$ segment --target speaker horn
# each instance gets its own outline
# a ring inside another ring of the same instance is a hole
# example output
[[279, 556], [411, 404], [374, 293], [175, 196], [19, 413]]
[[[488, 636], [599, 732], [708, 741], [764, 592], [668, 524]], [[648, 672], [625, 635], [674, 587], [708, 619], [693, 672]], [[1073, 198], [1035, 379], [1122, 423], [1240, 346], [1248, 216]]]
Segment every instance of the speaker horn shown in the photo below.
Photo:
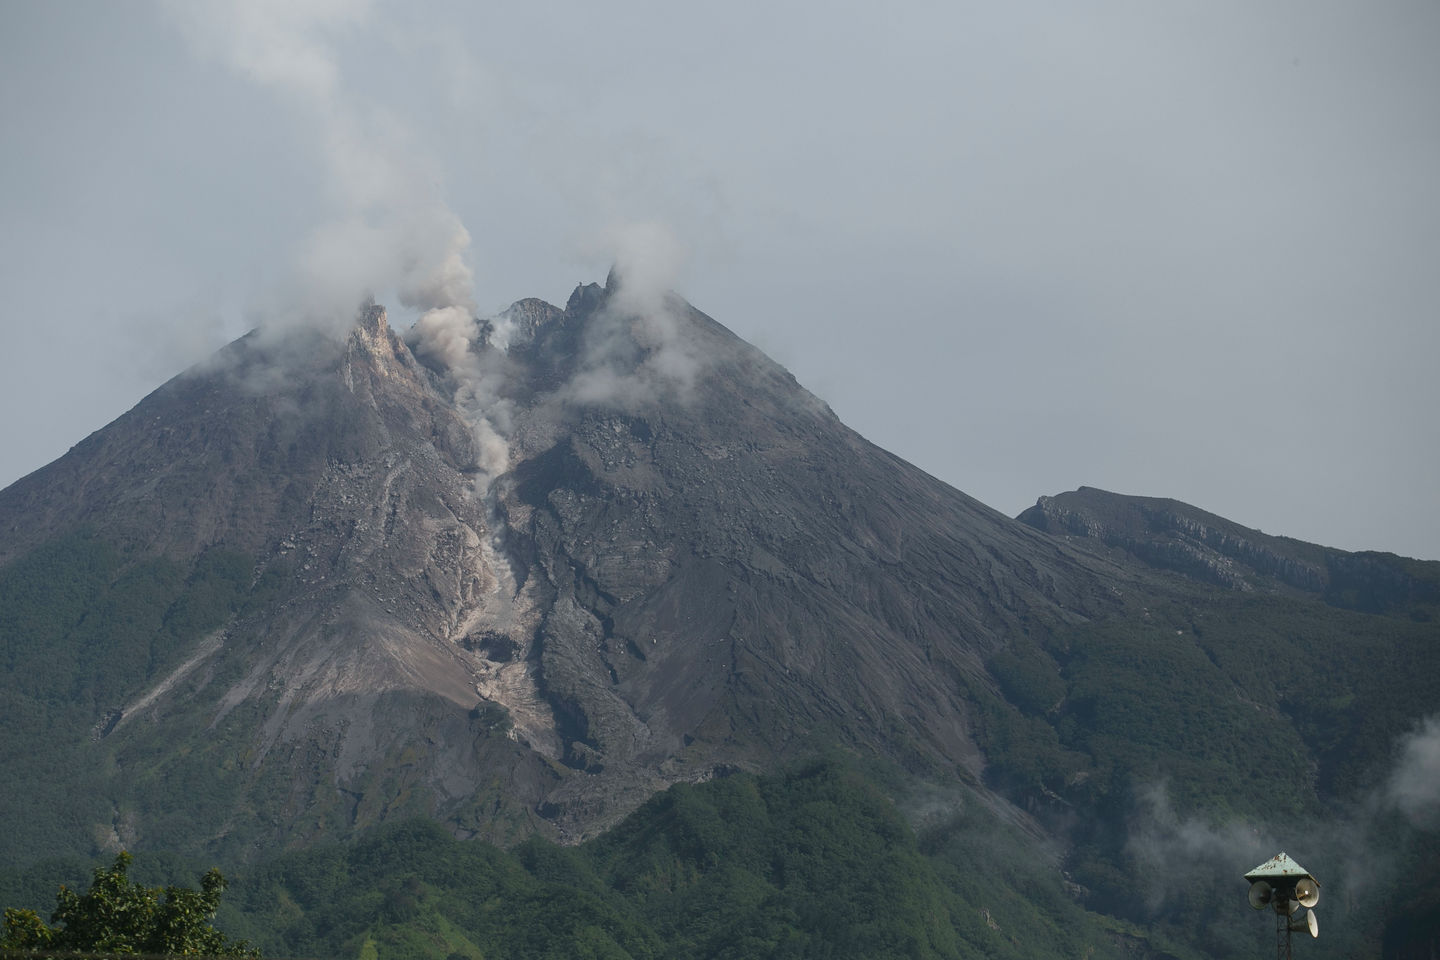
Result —
[[1251, 907], [1257, 910], [1264, 909], [1271, 901], [1273, 897], [1273, 891], [1270, 885], [1264, 880], [1255, 880], [1250, 888], [1248, 897]]
[[1314, 907], [1318, 902], [1319, 892], [1318, 885], [1311, 877], [1306, 877], [1297, 881], [1295, 888], [1295, 897], [1302, 906], [1308, 908]]
[[1305, 931], [1309, 933], [1312, 938], [1318, 938], [1318, 918], [1313, 910], [1307, 910], [1303, 918], [1298, 916], [1289, 918], [1288, 929], [1297, 932]]

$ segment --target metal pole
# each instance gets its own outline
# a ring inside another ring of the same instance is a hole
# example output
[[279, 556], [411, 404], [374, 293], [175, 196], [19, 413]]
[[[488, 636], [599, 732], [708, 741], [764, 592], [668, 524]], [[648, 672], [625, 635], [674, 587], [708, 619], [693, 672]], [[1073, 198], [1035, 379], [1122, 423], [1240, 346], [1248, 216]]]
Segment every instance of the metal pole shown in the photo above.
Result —
[[[1282, 909], [1277, 909], [1276, 913], [1277, 919], [1277, 930], [1276, 953], [1277, 960], [1292, 960], [1290, 918], [1289, 914]], [[1277, 900], [1277, 906], [1284, 902]]]

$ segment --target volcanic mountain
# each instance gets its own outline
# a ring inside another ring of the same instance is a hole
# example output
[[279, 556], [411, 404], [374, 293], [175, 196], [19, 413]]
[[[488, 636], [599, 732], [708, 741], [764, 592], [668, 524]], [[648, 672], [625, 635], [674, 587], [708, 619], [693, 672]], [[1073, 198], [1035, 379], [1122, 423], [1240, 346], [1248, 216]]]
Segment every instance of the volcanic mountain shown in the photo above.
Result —
[[[1078, 852], [1071, 869], [1092, 890], [1111, 891], [1134, 786], [1163, 775], [1189, 810], [1225, 801], [1298, 808], [1355, 791], [1382, 761], [1361, 743], [1391, 741], [1440, 697], [1433, 657], [1440, 565], [1271, 539], [1185, 505], [1081, 489], [1009, 519], [864, 440], [774, 362], [674, 295], [643, 296], [614, 277], [577, 288], [563, 309], [531, 299], [445, 338], [419, 325], [401, 338], [374, 304], [338, 335], [307, 328], [255, 332], [169, 382], [55, 462], [0, 492], [0, 636], [6, 667], [0, 698], [0, 774], [29, 789], [4, 792], [0, 819], [29, 826], [6, 836], [0, 859], [15, 865], [58, 852], [159, 845], [238, 859], [414, 813], [439, 818], [457, 835], [509, 840], [537, 831], [571, 841], [599, 832], [662, 787], [838, 749], [890, 763], [908, 777], [962, 787], [1036, 836], [1050, 829]], [[1257, 665], [1266, 653], [1309, 662], [1289, 678]], [[1385, 663], [1358, 680], [1344, 666]]]
[[[203, 635], [174, 639], [174, 649], [111, 649], [103, 638], [77, 658], [116, 662], [82, 685], [99, 751], [132, 770], [140, 744], [185, 742], [185, 756], [155, 757], [155, 776], [200, 757], [227, 782], [229, 801], [207, 812], [206, 835], [230, 835], [242, 810], [257, 807], [267, 840], [386, 816], [398, 804], [440, 814], [468, 831], [525, 830], [548, 824], [567, 837], [601, 826], [668, 782], [710, 777], [718, 767], [763, 765], [834, 740], [982, 776], [960, 677], [984, 683], [986, 656], [1029, 622], [1071, 622], [1116, 606], [1088, 558], [977, 503], [861, 439], [773, 362], [682, 301], [665, 302], [663, 328], [617, 310], [613, 275], [608, 287], [580, 286], [564, 310], [524, 300], [505, 314], [507, 351], [487, 345], [496, 324], [476, 325], [474, 351], [484, 364], [458, 378], [417, 341], [413, 352], [373, 306], [338, 343], [313, 332], [247, 337], [168, 385], [0, 498], [4, 563], [67, 533], [87, 552], [103, 544], [119, 569], [163, 559], [192, 581], [197, 564], [243, 564], [243, 605]], [[498, 478], [484, 475], [474, 422], [457, 396], [467, 381], [483, 380], [508, 417], [509, 464]], [[122, 794], [95, 828], [131, 843], [177, 827]]]

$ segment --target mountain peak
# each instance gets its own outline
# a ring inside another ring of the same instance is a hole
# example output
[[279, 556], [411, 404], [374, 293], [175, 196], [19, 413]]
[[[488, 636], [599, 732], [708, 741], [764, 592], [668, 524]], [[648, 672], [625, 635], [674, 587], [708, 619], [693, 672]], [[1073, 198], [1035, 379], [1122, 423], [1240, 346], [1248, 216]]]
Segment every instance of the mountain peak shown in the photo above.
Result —
[[592, 282], [588, 284], [578, 284], [567, 300], [565, 312], [569, 314], [588, 312], [599, 307], [604, 301], [609, 291], [608, 288]]
[[563, 318], [565, 312], [540, 298], [525, 298], [512, 304], [499, 314], [495, 330], [504, 330], [503, 336], [497, 336], [492, 330], [491, 341], [506, 349], [532, 343], [543, 328], [556, 323]]
[[390, 330], [386, 307], [375, 302], [372, 297], [362, 304], [349, 337], [349, 349], [345, 368], [347, 385], [354, 389], [353, 364], [357, 347], [362, 355], [367, 356], [376, 373], [388, 377], [395, 363], [413, 367], [414, 359], [405, 343]]
[[378, 337], [388, 329], [388, 319], [386, 309], [383, 305], [376, 303], [373, 297], [367, 297], [366, 301], [361, 305], [357, 317], [357, 328], [368, 336], [373, 337]]
[[370, 299], [361, 306], [352, 329], [352, 336], [370, 348], [373, 352], [383, 350], [394, 353], [390, 343], [391, 338], [386, 308]]

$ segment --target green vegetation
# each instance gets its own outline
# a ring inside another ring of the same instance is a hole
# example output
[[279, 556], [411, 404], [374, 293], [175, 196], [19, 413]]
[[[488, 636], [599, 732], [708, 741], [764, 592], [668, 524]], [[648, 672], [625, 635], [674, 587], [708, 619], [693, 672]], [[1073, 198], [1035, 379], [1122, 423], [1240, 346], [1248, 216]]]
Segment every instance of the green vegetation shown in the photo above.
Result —
[[[112, 777], [108, 758], [92, 746], [118, 722], [125, 701], [175, 668], [199, 638], [223, 625], [248, 601], [253, 563], [243, 555], [215, 548], [201, 555], [189, 569], [163, 557], [134, 557], [82, 530], [56, 539], [0, 569], [0, 732], [0, 782], [26, 784], [27, 790], [0, 790], [0, 823], [27, 823], [26, 831], [9, 831], [0, 848], [0, 863], [21, 864], [66, 852], [89, 854], [94, 850], [93, 824], [111, 824], [130, 784], [109, 791], [103, 784]], [[214, 780], [207, 772], [196, 783]]]
[[[285, 853], [238, 875], [215, 919], [218, 926], [277, 956], [426, 960], [533, 958], [959, 958], [1144, 957], [1153, 960], [1252, 956], [1269, 942], [1270, 919], [1246, 908], [1237, 865], [1226, 862], [1217, 873], [1188, 855], [1185, 876], [1173, 878], [1184, 894], [1168, 907], [1152, 901], [1154, 877], [1128, 891], [1138, 916], [1120, 920], [1086, 909], [1086, 891], [1068, 879], [1056, 852], [996, 814], [978, 793], [959, 785], [911, 793], [900, 806], [850, 759], [832, 755], [771, 777], [737, 774], [696, 785], [679, 785], [655, 797], [613, 830], [578, 847], [561, 847], [534, 836], [508, 851], [477, 841], [457, 841], [431, 820], [382, 825], [347, 845], [330, 843]], [[1420, 882], [1393, 904], [1370, 900], [1345, 913], [1347, 877], [1329, 854], [1303, 861], [1326, 880], [1326, 956], [1374, 953], [1385, 916], [1402, 917], [1407, 930], [1430, 921], [1435, 846], [1418, 847], [1405, 870]], [[149, 875], [179, 875], [190, 869], [176, 859], [158, 863], [150, 856]]]
[[1356, 795], [1389, 760], [1384, 750], [1419, 717], [1440, 704], [1440, 674], [1430, 667], [1440, 636], [1429, 622], [1339, 610], [1312, 599], [1198, 593], [1156, 598], [1130, 615], [1100, 620], [998, 650], [988, 664], [1000, 690], [972, 685], [982, 739], [997, 786], [1040, 804], [1060, 798], [1073, 805], [1125, 804], [1142, 785], [1165, 781], [1180, 808], [1223, 818], [1230, 811], [1298, 812]]
[[[994, 653], [988, 665], [997, 687], [973, 683], [970, 692], [992, 782], [1047, 823], [1064, 830], [1072, 846], [1065, 866], [1089, 908], [1139, 924], [1217, 956], [1243, 956], [1255, 941], [1233, 915], [1234, 880], [1220, 860], [1246, 856], [1244, 839], [1266, 835], [1310, 842], [1302, 861], [1337, 884], [1355, 880], [1360, 849], [1413, 850], [1421, 840], [1382, 814], [1379, 792], [1394, 760], [1392, 748], [1417, 720], [1440, 707], [1440, 677], [1433, 665], [1440, 634], [1414, 603], [1391, 616], [1336, 608], [1314, 598], [1201, 591], [1177, 581], [1131, 602], [1128, 613], [1025, 639]], [[1374, 923], [1388, 913], [1378, 886], [1396, 890], [1426, 889], [1416, 866], [1399, 857], [1383, 878], [1371, 878], [1365, 890], [1344, 896], [1347, 924], [1328, 927], [1327, 945], [1345, 939], [1355, 953], [1374, 952], [1381, 935]], [[1163, 851], [1186, 872], [1184, 896], [1168, 896], [1144, 875], [1148, 865], [1136, 830], [1158, 815], [1176, 832]], [[1325, 919], [1338, 918], [1340, 901], [1326, 899]], [[1277, 851], [1258, 849], [1256, 862]], [[1146, 806], [1163, 797], [1163, 810]]]
[[67, 886], [60, 886], [49, 926], [34, 910], [11, 908], [4, 912], [4, 934], [0, 938], [0, 953], [98, 953], [108, 955], [186, 955], [212, 957], [259, 957], [245, 941], [232, 941], [210, 925], [227, 884], [218, 870], [211, 869], [202, 878], [199, 890], [177, 887], [145, 887], [127, 877], [132, 856], [122, 851], [109, 869], [96, 868], [88, 891], [79, 895]]
[[1057, 866], [1035, 843], [1000, 823], [962, 787], [945, 796], [937, 825], [918, 837], [890, 799], [845, 759], [829, 758], [772, 778], [739, 774], [698, 785], [680, 785], [660, 794], [611, 832], [575, 848], [560, 847], [534, 836], [509, 852], [477, 841], [456, 841], [428, 820], [381, 827], [351, 846], [326, 845], [284, 855], [244, 876], [221, 914], [225, 928], [244, 933], [273, 955], [390, 958], [772, 958], [1120, 957], [1124, 949], [1147, 942], [1140, 931], [1085, 912], [1065, 890]]
[[243, 555], [216, 549], [201, 555], [190, 570], [164, 557], [129, 559], [108, 543], [82, 532], [53, 541], [0, 570], [0, 660], [9, 676], [5, 691], [62, 718], [73, 712], [92, 717], [114, 705], [118, 699], [174, 664], [186, 643], [224, 623], [239, 607], [250, 586], [252, 563]]

